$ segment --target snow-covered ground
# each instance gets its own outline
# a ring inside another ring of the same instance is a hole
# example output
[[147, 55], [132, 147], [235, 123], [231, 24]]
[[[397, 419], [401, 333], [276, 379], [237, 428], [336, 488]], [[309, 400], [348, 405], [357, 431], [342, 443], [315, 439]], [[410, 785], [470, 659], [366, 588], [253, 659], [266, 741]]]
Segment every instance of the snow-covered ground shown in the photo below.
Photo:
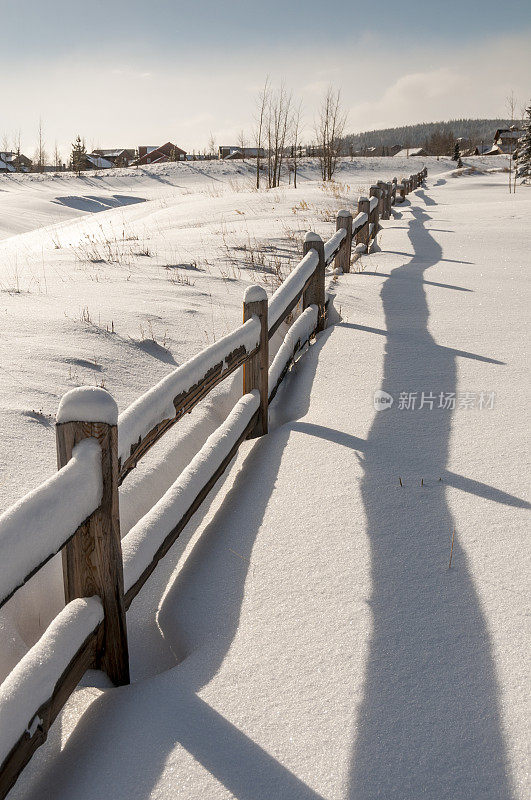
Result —
[[[529, 188], [509, 196], [503, 172], [454, 175], [452, 162], [427, 159], [430, 179], [384, 222], [377, 250], [356, 264], [364, 270], [333, 281], [332, 324], [298, 363], [272, 405], [270, 435], [244, 444], [231, 470], [131, 606], [128, 617], [133, 685], [107, 691], [100, 675], [88, 674], [9, 798], [246, 798], [356, 798], [518, 799], [526, 797], [526, 589], [529, 566], [525, 545], [526, 448], [525, 271], [531, 249]], [[8, 222], [0, 247], [2, 407], [2, 509], [55, 470], [53, 418], [60, 396], [75, 384], [105, 384], [123, 408], [173, 367], [240, 323], [242, 288], [256, 281], [274, 289], [277, 271], [287, 274], [307, 228], [330, 237], [336, 213], [374, 181], [417, 171], [424, 162], [373, 159], [343, 163], [335, 188], [323, 191], [311, 162], [302, 164], [300, 187], [255, 193], [244, 165], [201, 164], [199, 177], [189, 165], [165, 165], [132, 179], [129, 172], [79, 179], [61, 176], [57, 191], [46, 182], [0, 183], [0, 210], [38, 204], [39, 219]], [[237, 377], [167, 435], [151, 458], [128, 478], [121, 494], [124, 534], [172, 482], [240, 394]], [[35, 587], [27, 587], [3, 614], [4, 675], [61, 604], [57, 561]], [[69, 206], [73, 219], [57, 217], [53, 194], [63, 197], [126, 195], [146, 200], [90, 214]], [[376, 412], [372, 398], [378, 389], [394, 397], [393, 408]], [[502, 159], [470, 159], [490, 170], [504, 165]], [[456, 408], [439, 408], [441, 395], [457, 394]], [[455, 527], [452, 568], [447, 567]], [[101, 190], [82, 183], [104, 181]], [[42, 602], [43, 580], [50, 591]]]

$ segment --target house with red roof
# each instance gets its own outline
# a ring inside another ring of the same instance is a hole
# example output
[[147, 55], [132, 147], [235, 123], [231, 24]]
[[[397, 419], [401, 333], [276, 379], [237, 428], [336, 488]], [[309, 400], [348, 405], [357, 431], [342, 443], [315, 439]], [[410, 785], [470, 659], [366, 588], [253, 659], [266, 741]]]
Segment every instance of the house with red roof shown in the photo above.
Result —
[[172, 143], [168, 142], [160, 146], [138, 146], [138, 157], [133, 165], [143, 165], [160, 163], [164, 163], [170, 161], [175, 161], [184, 160], [186, 156], [186, 152]]

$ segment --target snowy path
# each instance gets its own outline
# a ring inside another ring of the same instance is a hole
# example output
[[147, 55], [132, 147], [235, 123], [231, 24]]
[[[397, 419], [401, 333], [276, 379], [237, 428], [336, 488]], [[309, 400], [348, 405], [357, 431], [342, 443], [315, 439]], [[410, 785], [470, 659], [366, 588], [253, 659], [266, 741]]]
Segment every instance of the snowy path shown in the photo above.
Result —
[[[526, 484], [524, 317], [526, 306], [523, 268], [531, 250], [529, 190], [509, 199], [500, 175], [434, 179], [396, 211], [381, 235], [381, 251], [363, 259], [364, 273], [340, 277], [335, 302], [336, 320], [299, 363], [272, 406], [272, 433], [244, 448], [219, 493], [199, 523], [174, 574], [167, 565], [158, 580], [168, 584], [157, 613], [157, 628], [141, 624], [157, 591], [147, 586], [129, 620], [136, 684], [104, 693], [89, 687], [73, 697], [62, 720], [65, 731], [78, 723], [60, 754], [57, 737], [41, 750], [9, 798], [103, 799], [198, 798], [251, 800], [344, 799], [514, 800], [525, 797], [526, 673], [525, 614], [528, 565], [525, 552]], [[399, 393], [434, 393], [434, 408], [400, 409]], [[439, 409], [439, 393], [473, 393], [475, 409], [460, 407]], [[396, 399], [391, 410], [375, 412], [372, 395], [381, 388]], [[448, 569], [451, 534], [455, 525], [453, 567]], [[495, 392], [493, 407], [478, 408], [482, 391], [487, 402]]]

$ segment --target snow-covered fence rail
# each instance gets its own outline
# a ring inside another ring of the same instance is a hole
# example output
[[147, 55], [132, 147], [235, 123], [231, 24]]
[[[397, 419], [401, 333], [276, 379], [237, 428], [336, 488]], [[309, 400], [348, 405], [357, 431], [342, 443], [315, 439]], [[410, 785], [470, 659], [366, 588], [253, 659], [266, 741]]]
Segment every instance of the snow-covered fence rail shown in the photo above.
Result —
[[120, 416], [118, 422], [119, 437], [120, 483], [164, 433], [186, 414], [217, 385], [257, 353], [260, 337], [260, 323], [255, 319], [250, 319], [237, 329], [208, 347], [167, 376], [129, 406]]
[[[87, 440], [74, 448], [71, 460], [58, 472], [0, 516], [0, 607], [68, 542], [78, 528], [99, 506], [102, 494], [101, 462], [100, 449], [96, 440]], [[38, 537], [32, 535], [38, 529]], [[27, 544], [31, 535], [31, 545]]]
[[[56, 553], [62, 552], [66, 606], [0, 686], [0, 800], [4, 798], [35, 751], [46, 739], [48, 730], [87, 668], [103, 668], [116, 685], [130, 682], [125, 611], [233, 459], [243, 440], [268, 433], [268, 407], [292, 364], [314, 335], [326, 327], [325, 269], [334, 262], [334, 269], [349, 272], [353, 241], [366, 249], [379, 230], [379, 218], [389, 218], [392, 204], [420, 185], [427, 173], [425, 169], [416, 175], [371, 187], [371, 198], [359, 198], [357, 216], [343, 210], [338, 213], [335, 233], [326, 243], [315, 233], [306, 234], [301, 261], [268, 301], [265, 291], [259, 286], [248, 287], [243, 300], [243, 325], [181, 366], [130, 405], [119, 417], [115, 400], [103, 389], [82, 387], [66, 394], [59, 405], [56, 428], [58, 473], [0, 516], [0, 607]], [[243, 367], [243, 395], [220, 427], [209, 438], [178, 479], [145, 516], [121, 540], [118, 486], [160, 437], [238, 367]], [[300, 304], [302, 312], [291, 325], [271, 365], [269, 361], [269, 341]], [[27, 538], [38, 529], [38, 537]]]

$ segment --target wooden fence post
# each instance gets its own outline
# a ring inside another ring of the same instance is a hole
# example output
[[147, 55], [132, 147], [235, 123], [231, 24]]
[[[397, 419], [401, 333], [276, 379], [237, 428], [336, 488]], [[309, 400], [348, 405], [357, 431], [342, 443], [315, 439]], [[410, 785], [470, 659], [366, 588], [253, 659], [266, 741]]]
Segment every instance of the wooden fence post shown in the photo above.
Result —
[[399, 186], [400, 195], [401, 199], [401, 202], [404, 202], [406, 197], [407, 192], [406, 179], [403, 177]]
[[356, 232], [355, 237], [356, 245], [363, 244], [367, 249], [369, 244], [369, 227], [370, 205], [370, 199], [363, 196], [360, 196], [358, 200], [358, 213], [365, 213], [367, 216], [367, 222]]
[[392, 190], [391, 205], [394, 205], [396, 201], [397, 185], [397, 179], [395, 176], [392, 180], [391, 184], [392, 186]]
[[393, 199], [393, 186], [392, 182], [386, 182], [387, 198], [387, 219], [390, 219]]
[[341, 269], [345, 274], [350, 272], [351, 247], [352, 239], [352, 214], [347, 210], [339, 210], [336, 221], [336, 231], [342, 229], [346, 229], [346, 235], [335, 258], [334, 267]]
[[[370, 197], [376, 197], [379, 201], [376, 206], [370, 214], [369, 223], [372, 224], [372, 238], [375, 239], [377, 234], [379, 230], [379, 216], [381, 199], [381, 194], [380, 189], [376, 186], [370, 186]], [[368, 237], [371, 238], [371, 230]]]
[[385, 182], [381, 180], [377, 180], [377, 185], [380, 190], [380, 194], [379, 211], [381, 219], [388, 219], [387, 212], [387, 186]]
[[385, 192], [384, 188], [380, 184], [384, 183], [378, 180], [376, 185], [379, 191], [378, 198], [379, 202], [378, 203], [378, 211], [379, 219], [385, 219]]
[[319, 262], [311, 281], [303, 296], [303, 310], [314, 303], [318, 308], [318, 315], [317, 332], [324, 330], [326, 323], [325, 292], [325, 267], [324, 244], [320, 236], [313, 232], [307, 232], [303, 246], [303, 253], [304, 257], [311, 249], [317, 250]]
[[74, 599], [99, 595], [104, 609], [104, 627], [102, 647], [97, 656], [96, 667], [104, 669], [115, 685], [128, 684], [130, 679], [124, 595], [123, 566], [120, 531], [118, 486], [118, 431], [117, 427], [118, 409], [112, 396], [102, 388], [80, 386], [63, 396], [57, 413], [56, 438], [58, 468], [62, 467], [70, 460], [74, 446], [85, 438], [93, 437], [100, 443], [102, 458], [102, 498], [100, 506], [78, 530], [62, 550], [65, 599], [67, 603]]
[[269, 359], [268, 312], [268, 305], [267, 294], [264, 288], [257, 285], [248, 286], [244, 294], [243, 305], [243, 321], [246, 322], [254, 316], [259, 319], [261, 327], [259, 349], [257, 353], [243, 365], [243, 393], [246, 394], [256, 388], [260, 394], [260, 404], [257, 424], [248, 438], [255, 438], [267, 434], [268, 430], [268, 398], [269, 392], [268, 381]]

